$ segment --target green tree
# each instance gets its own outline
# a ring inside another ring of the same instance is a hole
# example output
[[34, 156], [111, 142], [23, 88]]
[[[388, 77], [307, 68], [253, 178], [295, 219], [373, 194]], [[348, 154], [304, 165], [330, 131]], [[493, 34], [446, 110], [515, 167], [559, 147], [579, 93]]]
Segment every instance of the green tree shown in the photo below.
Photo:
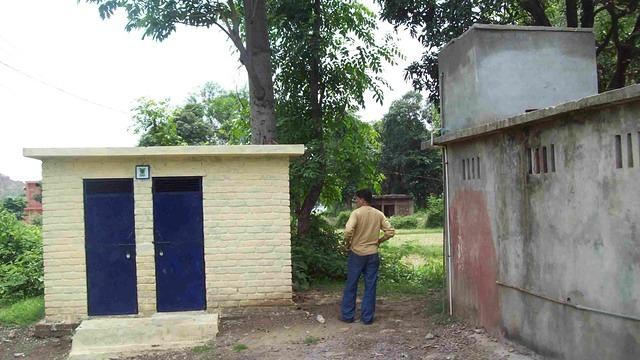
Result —
[[250, 127], [250, 116], [248, 106], [248, 92], [243, 90], [238, 92], [226, 91], [212, 83], [208, 83], [198, 92], [190, 96], [185, 104], [174, 108], [170, 106], [168, 99], [158, 101], [151, 99], [142, 98], [138, 100], [138, 104], [133, 110], [134, 132], [141, 135], [139, 146], [199, 145], [216, 144], [248, 144], [251, 138]]
[[[364, 105], [364, 93], [369, 89], [377, 100], [382, 100], [382, 89], [386, 84], [380, 76], [383, 62], [392, 61], [398, 54], [389, 36], [382, 41], [375, 40], [376, 20], [374, 14], [362, 4], [354, 0], [342, 1], [335, 0], [293, 1], [280, 0], [271, 2], [271, 35], [274, 64], [276, 68], [275, 85], [278, 96], [277, 110], [278, 116], [278, 142], [283, 143], [305, 143], [307, 150], [303, 156], [293, 161], [291, 168], [291, 202], [297, 221], [297, 234], [307, 235], [311, 227], [311, 216], [320, 199], [340, 199], [338, 188], [346, 183], [336, 179], [346, 173], [340, 166], [359, 166], [348, 161], [354, 153], [362, 154], [371, 149], [364, 143], [370, 143], [371, 137], [354, 135], [358, 127], [364, 128], [353, 115], [357, 108]], [[354, 177], [361, 184], [371, 186], [379, 177], [366, 170]]]
[[201, 104], [204, 109], [204, 118], [214, 129], [214, 138], [213, 143], [234, 145], [241, 144], [249, 144], [251, 139], [249, 101], [249, 96], [247, 90], [229, 91], [222, 89], [219, 85], [209, 82], [204, 85], [200, 91], [190, 96], [187, 103]]
[[159, 101], [145, 98], [140, 98], [136, 106], [133, 110], [133, 119], [134, 123], [133, 128], [134, 133], [141, 135], [138, 146], [157, 146], [186, 145], [185, 141], [178, 134], [176, 124], [171, 114], [172, 112], [168, 99]]
[[24, 215], [24, 210], [27, 204], [27, 202], [24, 196], [18, 196], [14, 197], [7, 197], [3, 200], [1, 204], [1, 208], [3, 208], [15, 216], [18, 220], [22, 220]]
[[178, 24], [197, 27], [215, 27], [224, 32], [233, 43], [240, 56], [240, 61], [246, 69], [249, 81], [252, 143], [257, 144], [273, 143], [276, 135], [276, 125], [274, 109], [274, 96], [271, 58], [265, 0], [229, 0], [225, 1], [205, 0], [85, 0], [86, 2], [98, 4], [101, 18], [109, 18], [118, 9], [125, 9], [128, 19], [125, 30], [143, 29], [143, 37], [150, 36], [156, 40], [162, 41], [175, 31]]
[[431, 102], [438, 104], [439, 94], [437, 54], [444, 45], [460, 35], [475, 23], [550, 26], [560, 26], [594, 28], [597, 45], [597, 56], [600, 91], [618, 88], [640, 81], [640, 15], [639, 2], [635, 0], [607, 0], [603, 1], [585, 0], [445, 0], [441, 1], [431, 0], [422, 1], [404, 0], [376, 0], [382, 6], [380, 16], [395, 26], [408, 28], [412, 36], [420, 40], [425, 49], [421, 60], [413, 62], [406, 70], [405, 76], [411, 79], [416, 90], [429, 90]]
[[385, 193], [412, 194], [418, 207], [424, 207], [429, 194], [441, 194], [443, 186], [442, 181], [442, 169], [440, 152], [436, 150], [421, 150], [421, 142], [429, 138], [430, 133], [425, 124], [429, 118], [431, 110], [429, 106], [424, 106], [422, 96], [416, 92], [409, 92], [400, 99], [393, 102], [382, 121], [382, 153], [380, 163], [380, 168], [385, 177], [382, 188]]
[[175, 124], [177, 135], [185, 142], [190, 145], [203, 145], [212, 143], [214, 136], [214, 130], [211, 123], [206, 122], [204, 117], [205, 113], [205, 108], [202, 104], [196, 103], [188, 103], [174, 110], [172, 117]]

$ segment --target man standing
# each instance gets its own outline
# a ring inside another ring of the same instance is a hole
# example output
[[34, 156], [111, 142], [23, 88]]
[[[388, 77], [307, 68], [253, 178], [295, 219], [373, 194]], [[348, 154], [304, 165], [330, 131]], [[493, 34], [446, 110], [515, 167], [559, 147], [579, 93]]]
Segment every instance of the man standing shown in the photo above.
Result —
[[[364, 275], [365, 288], [361, 308], [361, 321], [368, 325], [373, 322], [375, 313], [376, 289], [379, 264], [378, 247], [381, 243], [394, 236], [395, 232], [382, 212], [370, 206], [372, 199], [372, 193], [368, 188], [356, 191], [356, 203], [358, 208], [352, 212], [346, 226], [344, 234], [347, 249], [349, 250], [347, 279], [344, 291], [341, 312], [341, 320], [350, 323], [354, 321], [356, 304], [357, 286], [361, 274]], [[380, 238], [380, 230], [385, 234]]]

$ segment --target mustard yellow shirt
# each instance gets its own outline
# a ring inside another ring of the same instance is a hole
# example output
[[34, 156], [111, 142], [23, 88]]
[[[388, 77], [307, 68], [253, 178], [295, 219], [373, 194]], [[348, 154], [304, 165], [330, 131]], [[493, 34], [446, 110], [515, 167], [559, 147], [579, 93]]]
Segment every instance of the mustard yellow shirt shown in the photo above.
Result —
[[[382, 212], [370, 206], [364, 205], [352, 212], [346, 225], [344, 235], [347, 247], [356, 254], [362, 256], [374, 254], [378, 252], [378, 245], [387, 240], [395, 235], [395, 231], [390, 224]], [[384, 235], [380, 238], [380, 231], [384, 231]]]

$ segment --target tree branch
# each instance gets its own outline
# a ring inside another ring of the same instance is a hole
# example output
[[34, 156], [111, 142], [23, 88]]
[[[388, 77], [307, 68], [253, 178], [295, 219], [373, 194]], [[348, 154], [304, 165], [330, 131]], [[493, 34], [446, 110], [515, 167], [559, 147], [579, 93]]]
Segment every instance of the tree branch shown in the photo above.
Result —
[[545, 13], [545, 10], [541, 1], [539, 0], [518, 0], [522, 8], [529, 13], [534, 21], [532, 25], [543, 26], [552, 26], [548, 18]]
[[574, 27], [572, 28], [578, 27], [578, 21], [577, 4], [577, 0], [565, 0], [566, 13], [567, 27]]
[[596, 12], [594, 11], [595, 5], [593, 0], [581, 0], [581, 7], [582, 13], [581, 18], [581, 22], [580, 26], [584, 28], [592, 28], [594, 24], [594, 20], [595, 18]]

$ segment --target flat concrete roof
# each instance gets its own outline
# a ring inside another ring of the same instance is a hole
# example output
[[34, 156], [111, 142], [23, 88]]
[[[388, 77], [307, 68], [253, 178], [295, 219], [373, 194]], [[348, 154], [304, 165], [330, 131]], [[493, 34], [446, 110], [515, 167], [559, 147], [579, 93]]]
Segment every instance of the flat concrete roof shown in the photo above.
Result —
[[510, 31], [514, 32], [525, 31], [535, 31], [558, 32], [579, 32], [592, 33], [594, 28], [582, 28], [560, 27], [534, 26], [506, 25], [484, 24], [475, 23], [459, 36], [447, 42], [442, 49], [445, 50], [448, 46], [473, 32], [478, 30], [501, 31]]
[[561, 119], [564, 115], [613, 106], [616, 105], [640, 100], [640, 83], [626, 87], [583, 98], [578, 100], [564, 103], [556, 106], [545, 108], [471, 128], [468, 128], [447, 132], [433, 140], [434, 145], [445, 145], [451, 143], [463, 141], [484, 136], [507, 129], [526, 126], [548, 121]]
[[166, 146], [144, 147], [117, 147], [87, 148], [27, 148], [23, 149], [23, 156], [42, 160], [51, 158], [104, 157], [191, 157], [195, 156], [200, 157], [213, 157], [246, 156], [254, 157], [267, 156], [286, 156], [291, 157], [303, 155], [305, 149], [304, 145], [298, 144], [290, 145], [244, 145], [188, 146]]

